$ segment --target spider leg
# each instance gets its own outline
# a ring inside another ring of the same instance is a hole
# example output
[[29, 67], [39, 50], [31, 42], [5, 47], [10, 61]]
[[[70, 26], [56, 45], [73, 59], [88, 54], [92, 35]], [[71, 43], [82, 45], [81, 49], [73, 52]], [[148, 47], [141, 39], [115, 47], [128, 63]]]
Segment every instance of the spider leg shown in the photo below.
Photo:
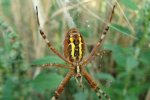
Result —
[[71, 77], [73, 74], [73, 72], [71, 70], [65, 77], [60, 84], [55, 92], [55, 95], [50, 99], [53, 100], [57, 100], [59, 96], [62, 92], [69, 81]]
[[52, 64], [48, 64], [36, 65], [32, 65], [33, 67], [37, 66], [41, 66], [43, 68], [48, 68], [53, 66], [56, 67], [69, 69], [73, 70], [74, 68], [70, 66], [62, 65], [64, 64], [60, 64], [50, 63]]
[[[88, 57], [80, 64], [83, 65], [84, 65], [88, 63], [92, 58], [92, 57], [95, 53], [100, 46], [101, 48], [102, 42], [103, 42], [106, 35], [109, 29], [109, 25], [107, 24], [106, 24], [104, 28], [103, 32], [102, 32], [99, 40], [92, 50]], [[115, 4], [114, 4], [110, 14], [108, 18], [107, 23], [109, 23], [110, 23], [114, 14], [114, 10], [116, 6], [116, 1]]]
[[96, 95], [100, 98], [98, 99], [102, 100], [102, 97], [104, 97], [108, 100], [111, 100], [109, 96], [104, 92], [92, 78], [88, 73], [89, 72], [83, 71], [82, 73], [85, 78], [88, 82], [91, 87], [96, 93]]
[[69, 61], [58, 52], [51, 44], [51, 43], [47, 38], [43, 30], [41, 29], [40, 24], [39, 18], [38, 15], [38, 7], [36, 5], [36, 10], [37, 20], [39, 28], [39, 31], [41, 35], [46, 42], [48, 46], [53, 52], [54, 53], [66, 62], [70, 64], [72, 63]]

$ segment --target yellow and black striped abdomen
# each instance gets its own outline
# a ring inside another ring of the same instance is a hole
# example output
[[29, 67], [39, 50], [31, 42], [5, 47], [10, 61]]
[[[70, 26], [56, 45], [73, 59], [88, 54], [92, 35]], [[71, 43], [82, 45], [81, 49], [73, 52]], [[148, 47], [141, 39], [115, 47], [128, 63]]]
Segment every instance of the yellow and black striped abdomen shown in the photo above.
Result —
[[82, 60], [84, 52], [85, 47], [84, 46], [84, 41], [80, 33], [75, 29], [73, 29], [69, 30], [69, 31], [66, 35], [64, 43], [64, 54], [67, 59], [72, 62], [80, 62]]

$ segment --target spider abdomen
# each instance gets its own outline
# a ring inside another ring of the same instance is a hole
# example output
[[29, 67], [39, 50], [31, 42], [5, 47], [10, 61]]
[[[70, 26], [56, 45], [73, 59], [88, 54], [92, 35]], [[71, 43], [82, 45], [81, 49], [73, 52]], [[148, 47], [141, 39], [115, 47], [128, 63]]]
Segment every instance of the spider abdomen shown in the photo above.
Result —
[[74, 29], [70, 29], [67, 33], [65, 37], [64, 44], [64, 54], [67, 59], [72, 62], [80, 62], [82, 60], [84, 52], [85, 47], [83, 46], [85, 46], [83, 38], [79, 32], [75, 29], [73, 28]]

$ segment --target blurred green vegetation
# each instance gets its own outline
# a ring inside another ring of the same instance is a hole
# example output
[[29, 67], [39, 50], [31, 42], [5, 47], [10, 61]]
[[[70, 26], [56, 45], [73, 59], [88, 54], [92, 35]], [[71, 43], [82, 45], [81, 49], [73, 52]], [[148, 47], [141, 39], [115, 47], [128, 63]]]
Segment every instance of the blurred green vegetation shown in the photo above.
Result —
[[[0, 0], [0, 100], [49, 100], [54, 93], [54, 91], [65, 75], [68, 70], [52, 67], [54, 68], [45, 69], [41, 70], [40, 67], [31, 67], [31, 64], [56, 63], [64, 63], [61, 59], [54, 55], [48, 48], [39, 34], [33, 4], [32, 0]], [[104, 57], [98, 57], [87, 66], [88, 71], [97, 82], [99, 82], [104, 91], [114, 100], [150, 100], [150, 0], [145, 0], [141, 1], [137, 0], [119, 0], [120, 6], [117, 6], [111, 27], [102, 48], [112, 50], [112, 55], [108, 55]], [[111, 8], [111, 0], [106, 1], [104, 0], [92, 0], [86, 3], [78, 0], [62, 0], [62, 2], [67, 2], [69, 6], [68, 11], [76, 26], [82, 34], [86, 42], [86, 56], [88, 55], [92, 47], [97, 41], [104, 24], [102, 20], [105, 22]], [[62, 10], [59, 4], [58, 0], [41, 0], [40, 5], [43, 10], [44, 21], [45, 19], [44, 29], [47, 34], [49, 39], [61, 54], [63, 54], [63, 42], [64, 36], [68, 29], [71, 22], [67, 22]], [[91, 89], [86, 81], [84, 79], [84, 92], [81, 88], [80, 90], [73, 77], [60, 97], [60, 100], [99, 100]], [[124, 11], [125, 16], [124, 17], [122, 11]], [[121, 11], [119, 7], [121, 7]]]

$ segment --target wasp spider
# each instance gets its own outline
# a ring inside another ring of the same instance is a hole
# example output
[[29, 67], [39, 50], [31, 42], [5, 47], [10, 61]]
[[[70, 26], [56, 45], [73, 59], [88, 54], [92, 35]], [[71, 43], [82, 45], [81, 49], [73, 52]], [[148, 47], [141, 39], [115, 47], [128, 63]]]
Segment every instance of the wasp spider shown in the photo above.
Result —
[[74, 77], [79, 85], [82, 86], [82, 77], [84, 77], [87, 81], [91, 87], [96, 93], [100, 100], [102, 100], [102, 98], [106, 98], [107, 100], [111, 100], [109, 96], [104, 92], [103, 91], [98, 85], [92, 78], [85, 69], [86, 65], [97, 55], [103, 55], [109, 52], [109, 50], [102, 50], [98, 52], [98, 47], [99, 49], [102, 45], [102, 41], [103, 42], [109, 29], [109, 27], [108, 23], [110, 23], [112, 19], [113, 13], [114, 15], [114, 11], [116, 4], [116, 3], [114, 4], [109, 16], [108, 17], [107, 24], [105, 24], [105, 26], [102, 32], [98, 42], [96, 44], [89, 55], [84, 59], [83, 59], [85, 48], [85, 42], [80, 32], [75, 28], [70, 29], [66, 34], [65, 36], [64, 43], [64, 56], [60, 53], [53, 47], [51, 43], [47, 38], [45, 34], [42, 29], [41, 29], [39, 20], [38, 15], [38, 7], [36, 7], [37, 20], [38, 22], [39, 27], [39, 31], [41, 35], [46, 42], [51, 51], [63, 60], [68, 64], [68, 66], [61, 64], [54, 64], [56, 63], [50, 64], [43, 64], [42, 67], [49, 67], [54, 66], [58, 67], [65, 68], [69, 69], [69, 71], [65, 77], [60, 84], [55, 92], [54, 96], [50, 99], [52, 100], [56, 100], [60, 95], [64, 89], [66, 85], [69, 81], [72, 76]]

